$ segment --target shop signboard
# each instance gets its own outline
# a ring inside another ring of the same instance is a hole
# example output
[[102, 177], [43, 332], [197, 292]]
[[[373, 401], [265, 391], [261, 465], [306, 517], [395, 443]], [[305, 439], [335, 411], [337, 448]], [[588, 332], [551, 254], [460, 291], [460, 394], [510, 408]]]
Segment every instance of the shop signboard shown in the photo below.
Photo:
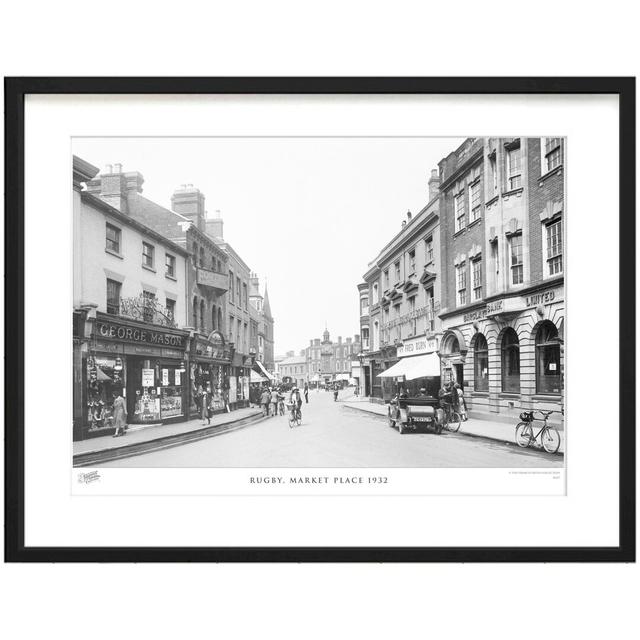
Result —
[[169, 384], [169, 370], [163, 367], [162, 372], [162, 386], [168, 386]]
[[96, 337], [103, 339], [108, 339], [140, 344], [152, 345], [160, 347], [173, 347], [179, 349], [184, 349], [186, 341], [186, 336], [166, 331], [158, 331], [150, 328], [126, 325], [110, 320], [104, 320], [99, 318], [96, 322]]
[[178, 369], [176, 369], [174, 373], [175, 373], [175, 384], [176, 386], [180, 386], [181, 384], [181, 371]]
[[147, 369], [142, 369], [142, 380], [141, 385], [143, 388], [152, 387], [154, 386], [154, 373], [155, 373], [154, 369], [151, 368]]
[[437, 337], [431, 338], [422, 337], [410, 340], [406, 340], [402, 345], [397, 346], [397, 356], [401, 357], [432, 353], [438, 350], [439, 346], [439, 340]]

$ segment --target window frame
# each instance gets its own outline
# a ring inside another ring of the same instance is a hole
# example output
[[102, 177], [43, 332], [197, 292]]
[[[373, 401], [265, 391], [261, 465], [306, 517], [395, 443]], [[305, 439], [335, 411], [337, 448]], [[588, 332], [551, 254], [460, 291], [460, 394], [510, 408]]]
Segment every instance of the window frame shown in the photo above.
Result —
[[[149, 269], [154, 269], [155, 261], [155, 246], [145, 241], [142, 241], [142, 266]], [[148, 249], [150, 249], [150, 253], [145, 252]], [[150, 259], [150, 263], [146, 262]]]
[[[550, 137], [541, 138], [541, 166], [545, 171], [541, 171], [541, 175], [545, 175], [563, 166], [564, 158], [563, 141], [562, 137], [553, 138]], [[550, 157], [557, 153], [558, 163], [551, 167]], [[549, 141], [557, 141], [557, 143], [550, 147], [549, 145]]]
[[[116, 226], [109, 222], [106, 222], [105, 233], [105, 250], [109, 252], [121, 255], [122, 233], [122, 229]], [[110, 229], [116, 232], [117, 239], [113, 240], [109, 237], [109, 233]], [[113, 248], [109, 246], [109, 242], [117, 242], [117, 248]]]
[[[512, 327], [508, 327], [503, 334], [500, 345], [501, 381], [501, 391], [504, 393], [515, 393], [520, 394], [521, 390], [520, 377], [521, 373], [520, 358], [520, 341], [517, 332]], [[513, 372], [507, 375], [507, 371], [510, 367], [510, 363], [517, 363], [517, 375]], [[512, 335], [515, 336], [515, 342], [506, 343], [507, 338]], [[510, 358], [511, 352], [517, 352], [517, 358], [511, 362]], [[511, 384], [517, 379], [517, 384]]]
[[[469, 192], [470, 224], [480, 219], [482, 214], [482, 199], [481, 182], [480, 178], [478, 178], [469, 185]], [[474, 207], [474, 190], [477, 189], [477, 198], [475, 198], [477, 203]]]
[[471, 260], [471, 268], [472, 292], [473, 301], [482, 300], [483, 296], [483, 279], [482, 260], [482, 256], [479, 256]]
[[[524, 284], [524, 245], [522, 232], [520, 232], [509, 235], [509, 250], [510, 286], [518, 286]], [[514, 263], [514, 240], [519, 239], [519, 262]], [[515, 283], [514, 279], [515, 272], [520, 274], [520, 281]]]
[[166, 270], [165, 272], [165, 276], [171, 278], [176, 278], [176, 258], [174, 255], [165, 252], [165, 266]]
[[[507, 172], [506, 181], [507, 191], [512, 191], [523, 187], [522, 177], [523, 171], [523, 157], [521, 144], [517, 143], [507, 149]], [[514, 158], [518, 159], [517, 167], [513, 168]], [[517, 179], [518, 184], [514, 186], [513, 181]]]
[[[546, 320], [541, 323], [536, 334], [534, 347], [535, 353], [535, 384], [536, 394], [541, 395], [547, 395], [562, 396], [562, 390], [561, 359], [560, 347], [557, 328], [550, 320]], [[552, 351], [556, 356], [557, 373], [552, 376], [541, 371], [541, 365], [544, 366], [546, 354]], [[559, 391], [550, 391], [549, 386], [550, 382], [556, 382], [556, 377]], [[546, 341], [542, 341], [541, 336], [545, 337]], [[555, 380], [546, 380], [550, 378]]]
[[[119, 315], [120, 307], [120, 300], [121, 296], [122, 282], [115, 280], [111, 278], [106, 278], [106, 313], [113, 315]], [[116, 285], [117, 293], [117, 305], [115, 305], [116, 312], [110, 310], [110, 305], [112, 310], [114, 307], [114, 305], [110, 303], [109, 293], [110, 283]]]
[[410, 269], [410, 273], [415, 273], [416, 271], [416, 254], [415, 247], [408, 251], [409, 265]]
[[434, 237], [430, 236], [424, 239], [425, 245], [425, 266], [431, 264], [434, 260], [434, 255], [433, 238]]
[[[563, 241], [562, 218], [555, 218], [544, 225], [545, 227], [545, 243], [546, 255], [545, 259], [546, 265], [546, 274], [550, 277], [557, 276], [563, 274], [563, 268], [564, 264], [563, 255]], [[552, 272], [551, 266], [554, 261], [559, 261], [560, 269]], [[549, 237], [553, 228], [557, 228], [556, 241], [555, 246], [552, 241], [554, 236]], [[554, 246], [558, 249], [554, 254], [551, 253]]]
[[165, 302], [165, 309], [167, 317], [173, 322], [175, 322], [175, 318], [176, 300], [168, 297], [166, 297]]
[[454, 195], [454, 234], [459, 232], [466, 228], [466, 211], [465, 190], [463, 189]]
[[[467, 297], [466, 293], [467, 289], [467, 276], [466, 261], [456, 265], [456, 296], [457, 306], [463, 306], [467, 304]], [[462, 292], [464, 296], [460, 296]]]
[[[489, 392], [489, 370], [488, 347], [488, 343], [484, 334], [480, 333], [476, 337], [473, 350], [474, 358], [474, 392], [487, 393]], [[486, 365], [486, 376], [482, 376], [482, 364]], [[479, 348], [479, 344], [484, 345]]]

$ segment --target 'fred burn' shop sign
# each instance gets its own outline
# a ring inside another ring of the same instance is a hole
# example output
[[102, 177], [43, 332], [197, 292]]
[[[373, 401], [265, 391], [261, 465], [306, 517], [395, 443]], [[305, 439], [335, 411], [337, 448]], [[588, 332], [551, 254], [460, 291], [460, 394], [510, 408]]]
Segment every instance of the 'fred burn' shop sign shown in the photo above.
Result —
[[181, 335], [149, 329], [127, 326], [112, 322], [98, 320], [96, 324], [96, 335], [101, 338], [115, 340], [119, 340], [133, 343], [184, 348], [185, 337]]

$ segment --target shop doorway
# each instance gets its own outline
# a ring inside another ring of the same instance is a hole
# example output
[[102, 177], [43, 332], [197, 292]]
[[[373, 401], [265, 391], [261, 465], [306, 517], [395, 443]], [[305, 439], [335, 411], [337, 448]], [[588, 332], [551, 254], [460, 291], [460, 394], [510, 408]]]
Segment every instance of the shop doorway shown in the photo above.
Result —
[[462, 387], [464, 387], [464, 367], [462, 363], [455, 363], [454, 365], [456, 382]]

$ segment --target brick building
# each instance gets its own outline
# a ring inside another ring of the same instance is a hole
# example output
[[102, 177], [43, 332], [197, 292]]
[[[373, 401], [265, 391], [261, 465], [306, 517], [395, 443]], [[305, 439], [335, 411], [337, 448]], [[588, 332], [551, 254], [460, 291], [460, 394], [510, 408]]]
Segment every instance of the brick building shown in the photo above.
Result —
[[440, 314], [443, 332], [440, 351], [443, 379], [456, 379], [463, 386], [470, 411], [497, 415], [514, 420], [522, 409], [556, 408], [562, 400], [564, 360], [563, 348], [564, 300], [563, 242], [564, 234], [564, 140], [557, 138], [470, 138], [440, 162], [442, 299]]
[[[358, 285], [360, 325], [362, 335], [361, 372], [360, 386], [364, 395], [380, 400], [389, 400], [395, 391], [395, 382], [405, 375], [403, 368], [419, 364], [415, 356], [421, 357], [420, 364], [427, 377], [433, 378], [433, 372], [438, 373], [437, 358], [441, 335], [440, 322], [438, 316], [441, 283], [440, 268], [439, 176], [437, 170], [432, 170], [428, 182], [428, 202], [417, 215], [408, 214], [402, 221], [400, 230], [380, 251], [364, 275], [364, 282]], [[433, 386], [436, 382], [417, 378], [406, 385], [412, 392], [425, 385]], [[393, 368], [395, 375], [388, 377], [383, 374]]]
[[351, 363], [353, 355], [361, 352], [360, 336], [348, 337], [343, 341], [342, 336], [338, 336], [337, 341], [331, 341], [329, 332], [326, 328], [321, 341], [319, 338], [310, 339], [310, 345], [304, 349], [308, 372], [308, 381], [322, 385], [327, 385], [337, 381], [348, 382], [352, 376]]

